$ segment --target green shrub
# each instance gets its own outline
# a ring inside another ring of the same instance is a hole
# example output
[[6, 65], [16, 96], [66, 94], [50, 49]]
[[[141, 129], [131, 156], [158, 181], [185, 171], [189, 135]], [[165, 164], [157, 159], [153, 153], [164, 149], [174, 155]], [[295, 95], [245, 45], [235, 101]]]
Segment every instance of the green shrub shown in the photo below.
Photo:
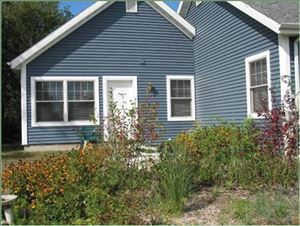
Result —
[[78, 150], [74, 150], [68, 153], [50, 157], [33, 162], [26, 161], [11, 165], [3, 170], [3, 190], [6, 192], [12, 192], [19, 196], [13, 207], [15, 222], [17, 224], [131, 224], [142, 224], [143, 222], [138, 216], [145, 198], [143, 194], [151, 185], [149, 172], [132, 167], [128, 168], [125, 161], [119, 161], [110, 157], [110, 150], [102, 146], [88, 146], [84, 149]]
[[224, 185], [229, 187], [240, 186], [248, 188], [255, 188], [263, 186], [273, 186], [277, 185], [285, 187], [291, 186], [297, 184], [297, 163], [296, 159], [292, 160], [285, 159], [284, 156], [274, 155], [261, 150], [258, 141], [260, 135], [260, 131], [251, 120], [246, 120], [243, 124], [239, 126], [235, 124], [225, 123], [219, 125], [196, 128], [194, 132], [180, 134], [176, 139], [177, 142], [182, 143], [189, 147], [187, 152], [190, 157], [191, 162], [198, 171], [198, 182], [202, 184], [211, 185]]
[[167, 211], [173, 213], [179, 212], [182, 209], [185, 199], [191, 191], [193, 187], [193, 182], [194, 168], [190, 161], [187, 152], [186, 146], [177, 142], [170, 142], [165, 144], [161, 151], [161, 161], [157, 167], [159, 174], [159, 186], [161, 194], [161, 202], [164, 203], [163, 208]]

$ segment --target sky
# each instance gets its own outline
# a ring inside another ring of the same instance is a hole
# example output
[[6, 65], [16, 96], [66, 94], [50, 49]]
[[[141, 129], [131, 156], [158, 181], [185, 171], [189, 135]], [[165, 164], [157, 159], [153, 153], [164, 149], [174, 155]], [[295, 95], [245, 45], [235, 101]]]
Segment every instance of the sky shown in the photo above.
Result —
[[[62, 8], [66, 6], [69, 6], [71, 11], [74, 14], [72, 15], [76, 15], [95, 2], [91, 1], [78, 1], [74, 2], [66, 1], [61, 1], [60, 6]], [[179, 1], [172, 0], [174, 1], [168, 0], [170, 1], [165, 1], [174, 11], [178, 11], [177, 10], [179, 4]]]

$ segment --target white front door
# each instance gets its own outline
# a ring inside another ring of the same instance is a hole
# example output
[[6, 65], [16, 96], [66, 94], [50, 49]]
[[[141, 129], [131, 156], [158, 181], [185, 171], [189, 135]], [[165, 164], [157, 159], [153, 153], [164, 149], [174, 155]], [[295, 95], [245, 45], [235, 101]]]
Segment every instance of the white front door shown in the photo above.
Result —
[[110, 104], [111, 102], [115, 103], [117, 108], [123, 112], [128, 110], [131, 109], [135, 101], [135, 100], [132, 81], [108, 81], [108, 90], [109, 94], [108, 99]]
[[[137, 80], [136, 76], [103, 76], [103, 109], [104, 119], [108, 116], [110, 112], [110, 104], [115, 102], [117, 108], [119, 109], [122, 115], [123, 115], [134, 106], [137, 106]], [[105, 135], [108, 136], [107, 130], [104, 130]], [[107, 121], [105, 121], [105, 125], [108, 126]]]

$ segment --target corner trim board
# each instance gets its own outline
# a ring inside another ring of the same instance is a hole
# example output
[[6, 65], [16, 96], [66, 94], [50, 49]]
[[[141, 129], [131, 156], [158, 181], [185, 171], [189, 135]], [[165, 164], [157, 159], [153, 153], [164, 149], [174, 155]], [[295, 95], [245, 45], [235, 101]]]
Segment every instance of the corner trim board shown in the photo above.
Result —
[[22, 134], [21, 137], [21, 141], [22, 145], [27, 145], [28, 143], [28, 138], [27, 129], [28, 131], [27, 124], [27, 91], [26, 78], [27, 80], [26, 64], [22, 64], [21, 67], [21, 122], [22, 120], [21, 127]]
[[280, 76], [280, 82], [281, 98], [281, 102], [284, 98], [285, 94], [289, 91], [291, 91], [291, 85], [290, 87], [291, 78], [290, 59], [289, 39], [289, 38], [290, 37], [279, 34], [278, 37], [278, 46], [279, 56]]
[[[300, 83], [299, 64], [299, 38], [295, 40], [294, 45], [294, 61], [295, 85], [295, 96], [296, 104], [298, 108], [299, 113], [300, 115]], [[300, 124], [300, 119], [299, 121], [299, 126]]]

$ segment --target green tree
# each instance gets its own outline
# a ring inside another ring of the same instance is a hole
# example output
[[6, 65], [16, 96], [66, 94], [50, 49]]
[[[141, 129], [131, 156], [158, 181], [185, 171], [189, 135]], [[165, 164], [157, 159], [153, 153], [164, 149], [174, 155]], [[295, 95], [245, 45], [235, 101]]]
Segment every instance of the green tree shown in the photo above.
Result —
[[20, 142], [21, 132], [21, 120], [20, 97], [20, 76], [18, 72], [11, 70], [7, 63], [13, 59], [71, 18], [72, 14], [68, 8], [60, 9], [59, 6], [59, 2], [3, 2], [2, 5], [2, 135], [2, 143], [15, 143]]

